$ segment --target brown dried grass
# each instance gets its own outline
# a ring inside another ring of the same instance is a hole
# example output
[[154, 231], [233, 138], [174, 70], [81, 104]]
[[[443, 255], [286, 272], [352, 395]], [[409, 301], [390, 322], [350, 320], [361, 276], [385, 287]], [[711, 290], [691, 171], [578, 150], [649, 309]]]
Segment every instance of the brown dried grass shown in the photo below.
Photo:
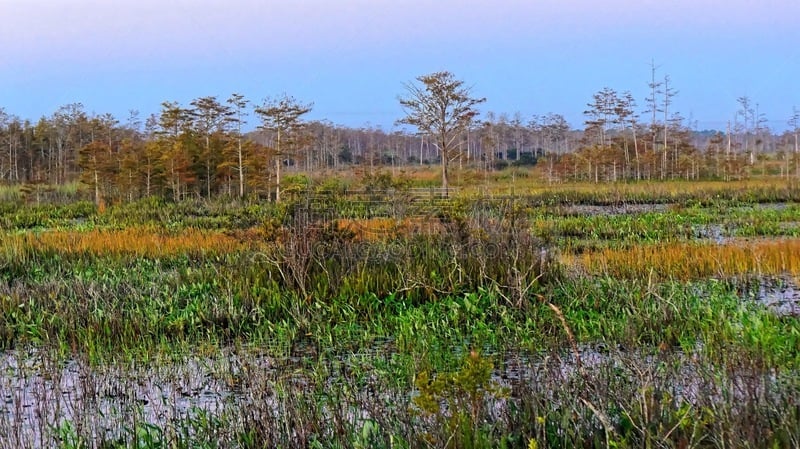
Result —
[[591, 274], [632, 279], [645, 279], [649, 278], [687, 280], [715, 277], [725, 278], [734, 276], [753, 275], [800, 275], [800, 239], [781, 239], [777, 240], [732, 241], [724, 244], [698, 243], [677, 243], [653, 245], [639, 245], [624, 249], [605, 249], [572, 256], [564, 256], [564, 262]]
[[187, 229], [173, 234], [159, 230], [136, 227], [116, 230], [67, 231], [57, 230], [38, 233], [29, 233], [7, 236], [4, 246], [26, 251], [55, 252], [61, 254], [73, 254], [88, 253], [100, 256], [116, 256], [125, 255], [141, 257], [166, 257], [187, 254], [222, 253], [235, 251], [242, 248], [246, 243], [225, 233]]

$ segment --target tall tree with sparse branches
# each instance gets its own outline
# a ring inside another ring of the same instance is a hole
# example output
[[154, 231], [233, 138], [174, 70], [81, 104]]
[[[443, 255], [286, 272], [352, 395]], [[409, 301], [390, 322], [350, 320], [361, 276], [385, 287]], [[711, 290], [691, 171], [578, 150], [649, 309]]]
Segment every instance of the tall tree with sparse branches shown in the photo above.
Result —
[[795, 106], [793, 109], [793, 113], [788, 123], [791, 127], [791, 131], [794, 136], [794, 152], [796, 176], [800, 177], [800, 110]]
[[[629, 91], [625, 91], [619, 99], [614, 109], [617, 116], [617, 120], [622, 126], [624, 132], [628, 127], [631, 129], [634, 149], [636, 168], [636, 179], [640, 180], [640, 157], [636, 129], [638, 125], [638, 116], [635, 112], [636, 103], [634, 97]], [[627, 138], [624, 138], [624, 148], [626, 160], [626, 164], [630, 163], [629, 159], [628, 142]]]
[[742, 141], [743, 150], [745, 154], [751, 154], [750, 161], [751, 159], [751, 166], [754, 161], [751, 153], [749, 147], [750, 123], [754, 122], [755, 111], [752, 107], [751, 98], [745, 95], [738, 98], [737, 101], [740, 105], [741, 109], [737, 111], [737, 119], [740, 114], [743, 120]]
[[239, 193], [241, 199], [244, 195], [244, 184], [245, 172], [242, 127], [246, 122], [244, 118], [247, 115], [246, 108], [249, 101], [241, 94], [233, 93], [226, 102], [231, 106], [233, 114], [230, 121], [235, 125], [236, 155], [236, 171], [238, 175]]
[[664, 111], [659, 105], [658, 100], [658, 96], [663, 93], [662, 87], [663, 83], [659, 81], [656, 81], [656, 72], [659, 66], [656, 66], [654, 60], [650, 62], [651, 76], [651, 80], [648, 86], [650, 93], [646, 100], [646, 113], [651, 114], [650, 127], [652, 142], [652, 151], [656, 152], [657, 139], [659, 124], [657, 120], [657, 114]]
[[206, 197], [211, 197], [212, 188], [214, 183], [217, 166], [221, 163], [222, 152], [220, 147], [224, 140], [221, 136], [225, 133], [227, 125], [231, 122], [231, 117], [234, 113], [230, 107], [220, 103], [214, 95], [195, 99], [190, 103], [194, 108], [189, 111], [197, 132], [202, 140], [200, 155], [201, 162], [203, 166], [206, 186]]
[[619, 98], [617, 93], [613, 88], [606, 87], [592, 96], [594, 102], [586, 105], [590, 108], [583, 113], [590, 117], [585, 122], [587, 129], [596, 130], [598, 136], [598, 140], [597, 144], [603, 147], [607, 145], [607, 136], [609, 125], [613, 123], [612, 118], [616, 112], [616, 108], [619, 102]]
[[428, 136], [441, 155], [442, 187], [444, 195], [448, 196], [448, 165], [458, 145], [457, 141], [479, 113], [475, 108], [479, 104], [485, 102], [485, 98], [472, 97], [471, 88], [464, 86], [464, 82], [455, 78], [451, 72], [443, 71], [417, 77], [417, 81], [422, 84], [405, 83], [407, 96], [398, 98], [406, 116], [397, 122], [416, 127], [421, 135]]
[[275, 201], [280, 202], [280, 167], [300, 141], [301, 133], [305, 124], [302, 120], [302, 116], [309, 112], [314, 104], [301, 104], [292, 97], [284, 94], [282, 98], [265, 100], [263, 106], [255, 108], [255, 113], [262, 119], [262, 124], [259, 128], [270, 131], [275, 132], [275, 144], [273, 151], [275, 158], [276, 179], [275, 194]]
[[662, 111], [664, 115], [663, 137], [662, 168], [661, 176], [663, 180], [666, 176], [669, 142], [668, 138], [669, 124], [670, 121], [669, 116], [673, 102], [673, 98], [678, 95], [678, 91], [671, 87], [671, 79], [669, 75], [665, 75], [663, 83], [663, 93]]

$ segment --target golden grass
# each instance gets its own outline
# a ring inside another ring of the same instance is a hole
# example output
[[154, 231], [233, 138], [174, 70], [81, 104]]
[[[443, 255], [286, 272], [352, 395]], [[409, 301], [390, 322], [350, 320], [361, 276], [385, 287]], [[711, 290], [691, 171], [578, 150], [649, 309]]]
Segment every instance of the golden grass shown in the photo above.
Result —
[[441, 178], [441, 168], [437, 165], [426, 165], [422, 166], [414, 165], [409, 165], [395, 168], [390, 166], [360, 167], [354, 168], [350, 167], [338, 169], [331, 169], [317, 170], [311, 173], [305, 173], [319, 183], [323, 182], [329, 179], [334, 178], [357, 189], [365, 176], [369, 174], [376, 175], [380, 173], [387, 173], [399, 179], [403, 179], [409, 181], [413, 186], [418, 187], [421, 185], [437, 185]]
[[354, 238], [360, 241], [383, 241], [402, 236], [410, 236], [420, 234], [429, 234], [443, 232], [443, 225], [438, 221], [420, 217], [406, 218], [399, 220], [391, 218], [379, 218], [355, 219], [341, 219], [337, 221], [338, 226], [340, 230], [347, 230], [353, 232]]
[[631, 279], [647, 279], [653, 277], [660, 279], [688, 280], [715, 277], [727, 277], [747, 275], [800, 275], [800, 239], [782, 239], [778, 240], [736, 241], [720, 245], [708, 243], [678, 243], [655, 245], [640, 245], [627, 249], [608, 249], [577, 255], [566, 255], [561, 259], [567, 264], [592, 274]]
[[[554, 192], [572, 192], [605, 196], [618, 194], [622, 200], [626, 195], [641, 196], [668, 196], [733, 191], [741, 192], [791, 187], [797, 187], [800, 180], [772, 175], [753, 175], [747, 179], [728, 181], [706, 180], [644, 180], [637, 182], [609, 182], [571, 181], [560, 183], [548, 183], [544, 166], [526, 167], [515, 167], [505, 170], [488, 172], [473, 165], [459, 169], [457, 162], [450, 165], [450, 184], [456, 194], [486, 194], [499, 195], [512, 193], [521, 194], [540, 194]], [[366, 172], [382, 172], [405, 178], [414, 186], [428, 185], [437, 186], [441, 180], [441, 167], [437, 164], [423, 166], [413, 165], [394, 168], [383, 166], [368, 168], [325, 170], [309, 173], [318, 183], [332, 176], [349, 184], [357, 185]], [[756, 173], [762, 170], [756, 169]]]
[[141, 228], [129, 228], [121, 230], [63, 231], [58, 230], [39, 233], [28, 233], [5, 236], [3, 245], [7, 251], [53, 251], [60, 254], [73, 254], [88, 253], [96, 255], [129, 255], [141, 257], [161, 257], [185, 254], [220, 253], [235, 251], [243, 247], [243, 241], [222, 233], [187, 229], [173, 235], [156, 230]]
[[[796, 181], [776, 178], [760, 178], [732, 181], [660, 181], [656, 180], [631, 183], [607, 183], [573, 182], [554, 184], [547, 184], [538, 176], [532, 174], [530, 178], [515, 180], [517, 192], [524, 192], [534, 194], [568, 192], [573, 192], [606, 196], [617, 196], [621, 199], [639, 197], [689, 195], [693, 194], [700, 195], [704, 193], [732, 191], [742, 192], [780, 188], [796, 186]], [[491, 190], [508, 188], [509, 181], [495, 180], [488, 185]]]
[[[762, 176], [733, 181], [699, 180], [688, 181], [680, 180], [651, 180], [635, 182], [622, 182], [616, 183], [604, 182], [598, 183], [583, 181], [573, 181], [561, 183], [548, 183], [538, 167], [518, 167], [504, 171], [497, 171], [486, 173], [477, 169], [452, 170], [451, 183], [462, 194], [476, 193], [498, 195], [514, 193], [519, 194], [575, 193], [614, 198], [621, 200], [646, 197], [668, 197], [681, 195], [700, 196], [722, 192], [743, 192], [798, 187], [798, 180], [793, 178], [783, 178], [775, 176]], [[434, 168], [428, 168], [427, 177], [433, 181], [436, 173]]]
[[346, 230], [352, 232], [355, 239], [365, 241], [370, 241], [379, 240], [383, 238], [397, 236], [401, 231], [402, 222], [389, 218], [369, 218], [367, 219], [342, 219], [337, 222], [339, 230]]

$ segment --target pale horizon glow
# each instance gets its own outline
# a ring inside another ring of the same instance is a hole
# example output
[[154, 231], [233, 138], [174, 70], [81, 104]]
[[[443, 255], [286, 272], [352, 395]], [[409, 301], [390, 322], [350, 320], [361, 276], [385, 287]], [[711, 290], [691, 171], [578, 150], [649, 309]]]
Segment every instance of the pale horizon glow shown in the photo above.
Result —
[[92, 113], [111, 113], [124, 121], [129, 110], [139, 110], [143, 116], [158, 112], [162, 101], [188, 102], [212, 94], [224, 99], [236, 91], [256, 103], [284, 92], [314, 104], [313, 118], [350, 126], [380, 126], [388, 130], [402, 113], [396, 99], [405, 83], [422, 74], [448, 69], [488, 99], [483, 110], [529, 117], [553, 112], [562, 114], [576, 127], [582, 127], [582, 112], [594, 93], [607, 86], [622, 91], [631, 90], [643, 110], [652, 60], [658, 65], [658, 78], [669, 75], [678, 95], [673, 109], [702, 128], [722, 129], [739, 108], [736, 99], [747, 94], [774, 127], [780, 130], [800, 100], [799, 3], [795, 0], [636, 0], [517, 0], [305, 0], [287, 1], [227, 0], [0, 0], [0, 45], [0, 108], [28, 120], [50, 115], [61, 105], [80, 102]]

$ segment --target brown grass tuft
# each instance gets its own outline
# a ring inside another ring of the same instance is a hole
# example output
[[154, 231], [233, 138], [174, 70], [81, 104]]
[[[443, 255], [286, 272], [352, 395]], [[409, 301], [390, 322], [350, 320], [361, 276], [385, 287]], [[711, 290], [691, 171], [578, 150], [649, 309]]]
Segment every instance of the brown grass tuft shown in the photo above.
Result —
[[660, 279], [690, 280], [712, 277], [726, 277], [746, 275], [779, 275], [783, 274], [800, 275], [800, 239], [780, 239], [782, 240], [735, 241], [720, 245], [705, 243], [678, 243], [655, 245], [640, 245], [625, 249], [606, 249], [575, 256], [566, 256], [564, 261], [584, 270], [591, 274], [611, 276], [616, 278], [645, 279], [655, 276]]

